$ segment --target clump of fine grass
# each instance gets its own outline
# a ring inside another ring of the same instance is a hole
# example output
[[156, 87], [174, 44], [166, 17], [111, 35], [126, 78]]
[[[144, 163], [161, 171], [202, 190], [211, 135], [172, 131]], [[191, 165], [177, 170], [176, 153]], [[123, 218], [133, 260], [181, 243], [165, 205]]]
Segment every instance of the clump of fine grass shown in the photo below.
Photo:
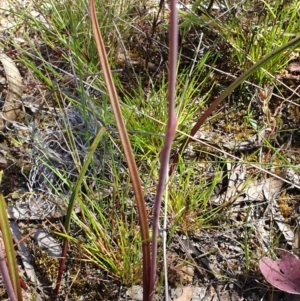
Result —
[[[271, 5], [265, 2], [255, 3], [252, 1], [246, 1], [241, 5], [228, 1], [226, 7], [222, 7], [222, 13], [217, 9], [207, 12], [204, 6], [201, 6], [199, 2], [195, 2], [190, 10], [181, 11], [184, 18], [182, 25], [183, 28], [194, 26], [198, 26], [206, 30], [211, 30], [218, 35], [218, 43], [214, 46], [223, 45], [224, 49], [218, 49], [222, 58], [227, 51], [224, 43], [230, 44], [229, 64], [226, 63], [223, 65], [229, 69], [233, 66], [238, 65], [242, 70], [246, 70], [252, 66], [253, 62], [257, 62], [264, 56], [280, 46], [288, 42], [291, 38], [296, 36], [300, 23], [298, 14], [299, 6], [299, 2], [286, 2], [276, 1]], [[280, 55], [273, 59], [261, 69], [255, 73], [253, 79], [257, 84], [262, 85], [272, 81], [272, 76], [292, 59], [290, 50]]]
[[[35, 125], [41, 133], [39, 143], [35, 147], [46, 145], [39, 154], [35, 163], [42, 167], [44, 173], [40, 180], [46, 182], [53, 196], [57, 195], [64, 201], [68, 201], [68, 190], [72, 190], [76, 177], [83, 167], [86, 151], [95, 137], [95, 133], [91, 126], [107, 125], [113, 127], [111, 117], [110, 108], [107, 103], [107, 98], [101, 91], [103, 81], [99, 74], [88, 76], [98, 71], [95, 46], [91, 41], [91, 32], [90, 21], [85, 1], [77, 2], [76, 6], [51, 0], [49, 4], [51, 8], [35, 3], [34, 8], [40, 14], [42, 18], [35, 18], [30, 15], [30, 11], [15, 11], [21, 18], [26, 17], [28, 26], [25, 31], [23, 36], [26, 40], [26, 46], [22, 50], [23, 57], [22, 61], [33, 71], [38, 82], [43, 82], [51, 92], [51, 103], [58, 107], [59, 120], [53, 121], [49, 114], [41, 112], [46, 118], [41, 118], [43, 122], [51, 121], [56, 130], [63, 134], [57, 143], [61, 143], [60, 150], [64, 149], [64, 156], [59, 167], [52, 161], [53, 155], [52, 142], [43, 140], [47, 136], [42, 130], [47, 129], [48, 137], [55, 132], [49, 132], [48, 125], [37, 120]], [[108, 154], [112, 151], [108, 142], [101, 147], [101, 158], [95, 156], [86, 178], [81, 186], [87, 195], [83, 196], [77, 195], [76, 198], [88, 200], [89, 207], [85, 207], [81, 201], [82, 211], [91, 228], [86, 228], [80, 219], [75, 219], [84, 230], [86, 236], [85, 249], [88, 256], [102, 268], [127, 284], [134, 283], [140, 278], [140, 264], [134, 265], [139, 259], [140, 242], [137, 238], [134, 210], [133, 205], [128, 214], [124, 195], [120, 198], [117, 190], [126, 177], [125, 171], [122, 180], [115, 180], [118, 171], [123, 170], [122, 163], [122, 156], [117, 150], [118, 148], [114, 132], [109, 139], [115, 145], [112, 157]], [[103, 17], [102, 27], [106, 28], [105, 39], [110, 40], [112, 32], [112, 17], [122, 16], [121, 5], [119, 2], [109, 6]], [[105, 182], [105, 188], [112, 192], [112, 201], [98, 200], [100, 196], [105, 194], [104, 187], [99, 184]], [[66, 169], [65, 162], [70, 159], [74, 167], [71, 172]], [[37, 32], [41, 34], [40, 39], [31, 40], [30, 36]], [[99, 165], [95, 161], [108, 160], [99, 171]], [[75, 122], [79, 123], [83, 126], [80, 131], [74, 130]], [[107, 208], [115, 208], [108, 215], [102, 214]], [[113, 201], [123, 203], [123, 206], [114, 207]], [[73, 112], [67, 112], [67, 108], [72, 108]], [[102, 244], [107, 246], [100, 252]], [[116, 57], [112, 51], [111, 56]], [[52, 180], [46, 178], [50, 176]], [[52, 182], [54, 177], [56, 182]]]

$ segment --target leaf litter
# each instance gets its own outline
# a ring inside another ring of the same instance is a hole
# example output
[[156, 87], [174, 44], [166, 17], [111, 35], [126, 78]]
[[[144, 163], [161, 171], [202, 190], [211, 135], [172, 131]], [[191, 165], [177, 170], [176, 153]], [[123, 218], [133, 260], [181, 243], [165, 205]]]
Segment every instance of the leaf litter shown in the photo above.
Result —
[[[257, 244], [257, 259], [268, 251], [274, 239], [272, 232], [272, 218], [284, 237], [286, 243], [292, 244], [294, 240], [294, 233], [287, 223], [276, 202], [285, 188], [283, 181], [274, 177], [264, 178], [249, 176], [244, 165], [227, 165], [226, 171], [229, 181], [227, 185], [217, 191], [209, 201], [212, 206], [220, 206], [224, 208], [230, 208], [226, 214], [227, 219], [233, 226], [228, 229], [201, 229], [197, 232], [188, 235], [180, 233], [174, 237], [170, 245], [170, 274], [175, 277], [171, 293], [173, 300], [240, 300], [238, 296], [243, 295], [242, 283], [246, 282], [247, 272], [244, 265], [245, 255], [244, 241], [246, 232], [251, 236], [250, 243]], [[54, 182], [59, 180], [56, 174], [50, 169], [49, 165], [58, 169], [69, 164], [67, 158], [71, 153], [66, 147], [64, 136], [61, 136], [62, 120], [60, 114], [71, 116], [68, 120], [71, 130], [76, 133], [82, 131], [84, 122], [80, 112], [65, 103], [63, 112], [57, 113], [54, 107], [50, 108], [40, 103], [33, 107], [32, 98], [27, 104], [25, 98], [25, 105], [32, 109], [32, 116], [36, 113], [41, 114], [42, 118], [40, 124], [33, 118], [32, 124], [21, 124], [16, 120], [17, 114], [2, 119], [3, 123], [7, 122], [12, 124], [12, 133], [24, 141], [27, 147], [33, 144], [30, 155], [31, 167], [28, 174], [25, 178], [27, 185], [14, 195], [12, 190], [8, 195], [7, 200], [10, 204], [8, 214], [11, 219], [20, 221], [54, 219], [65, 215], [65, 206], [61, 200], [69, 198], [61, 182], [59, 186], [61, 195], [58, 199], [56, 194], [45, 180], [50, 178]], [[224, 148], [241, 153], [257, 149], [261, 146], [261, 142], [256, 137], [240, 142], [232, 138], [223, 143], [213, 143], [219, 148]], [[38, 247], [46, 250], [55, 255], [56, 242], [47, 230], [35, 231]], [[262, 285], [258, 290], [245, 295], [244, 300], [259, 300], [266, 297], [268, 288]], [[286, 173], [286, 179], [298, 186], [299, 175], [289, 169]], [[26, 266], [27, 257], [23, 257], [23, 265], [29, 279], [38, 279], [37, 275], [28, 273], [29, 268], [34, 271], [34, 266]], [[78, 145], [83, 161], [85, 152], [85, 146], [89, 143], [78, 136]], [[21, 87], [16, 68], [11, 66], [17, 83], [16, 87]], [[205, 140], [212, 144], [212, 131], [205, 133]], [[17, 92], [18, 107], [22, 104], [21, 90], [17, 88]], [[73, 166], [69, 170], [69, 178], [76, 177], [76, 171]], [[289, 64], [288, 71], [298, 73], [297, 66]], [[28, 250], [25, 245], [20, 244], [20, 251], [25, 255]], [[50, 124], [39, 128], [44, 119], [52, 120]], [[18, 242], [21, 235], [14, 229]], [[8, 91], [4, 102], [10, 99]], [[129, 295], [135, 300], [139, 300], [137, 296]], [[91, 124], [89, 130], [93, 131], [94, 124]], [[5, 76], [9, 75], [9, 71], [5, 70]], [[281, 250], [281, 255], [289, 256]], [[288, 258], [295, 262], [295, 258]], [[5, 61], [12, 63], [10, 59]], [[53, 140], [58, 142], [51, 144]]]

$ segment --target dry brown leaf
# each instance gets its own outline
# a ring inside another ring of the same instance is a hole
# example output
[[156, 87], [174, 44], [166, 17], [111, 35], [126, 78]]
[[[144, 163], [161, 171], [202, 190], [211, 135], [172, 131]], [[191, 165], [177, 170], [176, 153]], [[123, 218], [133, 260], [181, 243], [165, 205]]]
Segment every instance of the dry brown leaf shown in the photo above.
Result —
[[33, 260], [32, 255], [27, 247], [26, 243], [22, 236], [19, 228], [15, 222], [10, 222], [10, 227], [15, 241], [19, 252], [19, 255], [22, 261], [24, 269], [29, 280], [33, 283], [38, 284], [39, 282], [36, 275], [34, 267], [32, 264]]
[[295, 81], [299, 80], [300, 76], [299, 75], [295, 75], [291, 74], [287, 73], [289, 74], [278, 75], [276, 78], [280, 80], [286, 79], [289, 80], [297, 80]]
[[37, 242], [39, 247], [47, 252], [49, 256], [54, 257], [60, 257], [62, 252], [60, 244], [49, 232], [42, 228], [38, 228], [32, 236], [33, 239]]
[[22, 79], [20, 73], [12, 59], [5, 54], [0, 52], [0, 60], [3, 66], [5, 71], [5, 75], [8, 83], [8, 91], [6, 97], [4, 106], [2, 110], [2, 118], [0, 118], [0, 130], [3, 130], [6, 126], [10, 124], [10, 121], [15, 121], [20, 111], [21, 98], [23, 89], [22, 83]]
[[182, 288], [182, 295], [172, 301], [190, 301], [192, 297], [193, 291], [193, 287], [191, 286], [187, 286]]
[[194, 267], [191, 265], [187, 264], [185, 265], [179, 264], [174, 268], [178, 275], [181, 283], [191, 283], [193, 279], [194, 275]]
[[0, 170], [2, 170], [6, 169], [7, 165], [7, 162], [5, 158], [0, 151]]
[[284, 182], [280, 179], [273, 177], [271, 177], [261, 181], [257, 180], [250, 184], [245, 191], [246, 197], [245, 195], [244, 201], [264, 201], [266, 192], [272, 197], [279, 192]]
[[298, 62], [293, 62], [289, 64], [287, 68], [288, 71], [291, 72], [300, 72], [300, 63]]
[[[266, 199], [266, 195], [273, 197], [278, 193], [283, 185], [283, 180], [273, 177], [268, 178], [264, 180], [255, 180], [251, 183], [247, 182], [241, 168], [240, 173], [241, 177], [239, 178], [242, 180], [232, 187], [229, 187], [225, 193], [217, 196], [213, 196], [210, 200], [210, 203], [216, 205], [220, 205], [225, 203], [232, 199], [235, 204], [246, 201], [263, 201]], [[236, 177], [238, 177], [239, 173], [235, 173]]]

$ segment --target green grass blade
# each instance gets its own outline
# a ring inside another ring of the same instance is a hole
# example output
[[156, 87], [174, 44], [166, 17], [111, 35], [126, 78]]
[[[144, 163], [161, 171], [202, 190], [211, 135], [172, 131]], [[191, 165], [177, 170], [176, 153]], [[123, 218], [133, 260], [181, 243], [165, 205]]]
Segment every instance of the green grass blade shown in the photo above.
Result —
[[[90, 164], [94, 154], [106, 130], [103, 127], [99, 128], [98, 132], [90, 148], [90, 150], [85, 161], [79, 174], [76, 182], [73, 189], [72, 194], [69, 201], [66, 218], [65, 225], [65, 230], [66, 234], [68, 234], [70, 229], [70, 224], [73, 210], [75, 203], [76, 197], [81, 187], [81, 183], [82, 183], [87, 170]], [[59, 290], [62, 275], [64, 268], [67, 250], [68, 244], [68, 239], [65, 239], [64, 242], [61, 259], [60, 262], [59, 272], [58, 276], [55, 290], [55, 294], [57, 295]]]
[[[233, 91], [236, 88], [240, 85], [247, 79], [255, 72], [259, 70], [263, 65], [275, 58], [279, 54], [300, 44], [300, 36], [295, 38], [289, 42], [280, 47], [271, 53], [267, 55], [255, 64], [248, 70], [239, 77], [229, 86], [224, 90], [221, 94], [210, 106], [204, 113], [197, 122], [190, 132], [190, 136], [194, 136], [195, 134], [203, 124], [209, 116], [225, 98], [229, 96]], [[176, 155], [174, 159], [169, 173], [172, 174], [174, 168], [178, 162], [180, 156], [188, 144], [191, 140], [191, 138], [187, 138], [182, 144], [179, 151]]]
[[65, 228], [66, 232], [68, 233], [70, 229], [70, 223], [74, 205], [75, 203], [76, 196], [79, 191], [86, 172], [89, 166], [95, 152], [106, 130], [105, 128], [100, 128], [90, 148], [90, 150], [80, 172], [72, 193], [69, 203], [66, 217]]
[[21, 301], [22, 299], [22, 293], [20, 284], [16, 258], [16, 255], [15, 255], [13, 242], [10, 230], [9, 222], [7, 216], [6, 203], [2, 194], [1, 192], [0, 195], [0, 227], [2, 234], [4, 245], [6, 252], [8, 267], [9, 272], [13, 287], [15, 294], [16, 295], [18, 300]]

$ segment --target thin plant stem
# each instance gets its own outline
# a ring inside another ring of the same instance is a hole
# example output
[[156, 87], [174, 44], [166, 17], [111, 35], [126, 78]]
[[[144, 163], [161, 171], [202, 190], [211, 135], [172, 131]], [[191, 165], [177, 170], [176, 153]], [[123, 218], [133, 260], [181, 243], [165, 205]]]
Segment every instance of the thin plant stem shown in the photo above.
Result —
[[99, 57], [103, 71], [108, 93], [112, 108], [116, 121], [117, 127], [121, 140], [126, 160], [128, 164], [131, 180], [137, 203], [142, 240], [143, 262], [143, 297], [145, 301], [149, 299], [149, 287], [151, 270], [150, 263], [150, 245], [148, 221], [141, 182], [128, 135], [126, 129], [117, 95], [116, 88], [112, 76], [103, 40], [96, 15], [94, 0], [90, 0], [90, 12], [94, 34]]
[[[230, 95], [233, 91], [236, 88], [240, 85], [255, 72], [265, 64], [271, 60], [276, 56], [281, 53], [287, 50], [300, 44], [300, 36], [288, 42], [264, 57], [256, 63], [249, 69], [236, 79], [234, 81], [231, 85], [227, 87], [202, 115], [192, 129], [189, 135], [193, 137], [210, 115], [224, 99]], [[170, 176], [173, 172], [175, 167], [179, 161], [179, 157], [192, 139], [189, 137], [185, 139], [180, 148], [179, 151], [174, 158], [169, 172]]]
[[[165, 300], [169, 300], [168, 282], [168, 278], [167, 259], [167, 255], [166, 251], [167, 245], [167, 219], [168, 199], [168, 174], [167, 172], [166, 179], [166, 190], [165, 195], [164, 214], [163, 227], [162, 231], [163, 247], [163, 260], [164, 268], [165, 288]], [[169, 164], [168, 167], [169, 169]]]
[[[17, 265], [16, 256], [14, 248], [13, 241], [9, 224], [9, 221], [7, 215], [7, 208], [6, 203], [1, 192], [0, 194], [0, 229], [2, 233], [4, 245], [6, 251], [6, 255], [8, 264], [8, 268], [12, 286], [18, 301], [22, 301], [22, 292], [19, 279], [18, 267]], [[1, 260], [5, 257], [1, 256]]]
[[9, 274], [8, 268], [7, 267], [6, 262], [2, 249], [2, 247], [0, 247], [0, 272], [2, 276], [3, 282], [6, 288], [7, 292], [8, 295], [11, 301], [17, 301]]
[[166, 131], [165, 142], [160, 155], [160, 161], [161, 165], [160, 170], [154, 209], [153, 222], [152, 250], [150, 288], [150, 297], [149, 301], [153, 300], [157, 268], [157, 241], [159, 222], [160, 211], [163, 192], [165, 188], [167, 177], [171, 147], [175, 136], [177, 124], [177, 118], [175, 112], [175, 102], [176, 80], [177, 61], [178, 41], [178, 16], [176, 7], [177, 1], [173, 0], [171, 2], [171, 12], [170, 19], [171, 21], [169, 33], [170, 40], [169, 49], [170, 49], [169, 56], [169, 72], [168, 95], [168, 119]]

